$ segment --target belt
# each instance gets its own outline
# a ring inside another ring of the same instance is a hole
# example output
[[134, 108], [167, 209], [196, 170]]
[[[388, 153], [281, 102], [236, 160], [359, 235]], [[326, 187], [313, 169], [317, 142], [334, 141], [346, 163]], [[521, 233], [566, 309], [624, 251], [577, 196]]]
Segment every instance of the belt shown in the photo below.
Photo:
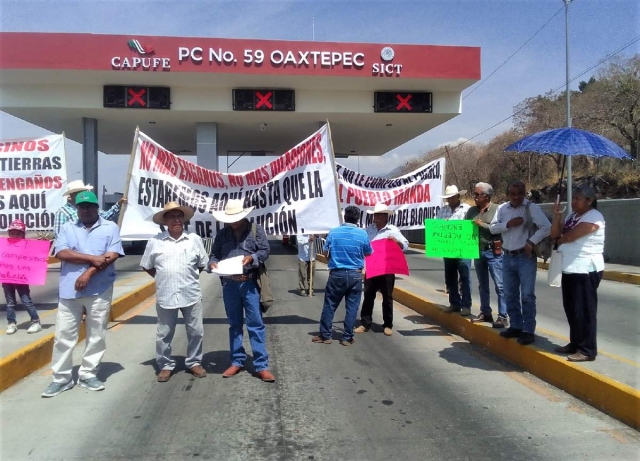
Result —
[[525, 251], [524, 246], [523, 248], [516, 250], [509, 250], [503, 249], [504, 253], [508, 255], [513, 256], [524, 253]]
[[228, 280], [238, 282], [244, 282], [252, 279], [254, 278], [250, 275], [232, 275], [228, 276], [224, 276], [221, 278]]
[[328, 272], [330, 273], [340, 271], [349, 271], [362, 272], [362, 269], [332, 269]]

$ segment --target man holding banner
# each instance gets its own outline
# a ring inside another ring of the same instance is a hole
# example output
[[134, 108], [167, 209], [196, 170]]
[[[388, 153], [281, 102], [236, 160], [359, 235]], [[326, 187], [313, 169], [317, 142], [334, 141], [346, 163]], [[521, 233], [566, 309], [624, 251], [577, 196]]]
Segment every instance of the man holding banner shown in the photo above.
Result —
[[[456, 312], [463, 316], [467, 316], [471, 315], [471, 301], [470, 259], [452, 258], [443, 258], [445, 270], [445, 282], [449, 295], [449, 306], [443, 312], [448, 313], [452, 313]], [[439, 212], [438, 219], [451, 220], [464, 220], [467, 212], [471, 206], [461, 202], [460, 197], [468, 191], [464, 190], [459, 191], [456, 185], [452, 185], [445, 188], [445, 193], [442, 197], [448, 203], [442, 207]]]
[[[391, 273], [367, 278], [364, 283], [364, 297], [361, 312], [361, 325], [355, 329], [355, 333], [365, 333], [371, 328], [372, 322], [372, 316], [376, 293], [379, 291], [382, 295], [383, 331], [384, 335], [391, 336], [393, 332], [393, 300], [392, 296], [395, 283], [395, 274]], [[385, 239], [390, 239], [399, 246], [401, 250], [406, 251], [408, 248], [408, 241], [396, 226], [388, 223], [389, 217], [394, 212], [384, 203], [381, 202], [376, 204], [373, 211], [367, 210], [367, 214], [373, 214], [373, 223], [367, 227], [366, 231], [370, 241]]]

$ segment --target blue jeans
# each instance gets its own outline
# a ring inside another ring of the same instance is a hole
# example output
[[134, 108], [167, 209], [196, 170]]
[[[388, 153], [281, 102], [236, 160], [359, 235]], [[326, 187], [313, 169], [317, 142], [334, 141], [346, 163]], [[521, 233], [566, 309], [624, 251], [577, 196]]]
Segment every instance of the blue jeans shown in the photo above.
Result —
[[449, 293], [449, 304], [454, 307], [459, 308], [471, 308], [472, 301], [471, 296], [470, 260], [454, 258], [444, 258], [445, 276], [445, 283]]
[[490, 248], [489, 250], [480, 251], [480, 258], [474, 260], [474, 264], [479, 286], [479, 291], [481, 303], [480, 309], [483, 314], [491, 315], [492, 311], [490, 303], [489, 275], [491, 275], [497, 296], [498, 302], [498, 313], [500, 317], [507, 318], [507, 312], [503, 289], [503, 277], [502, 273], [503, 259], [502, 255], [495, 256]]
[[335, 312], [343, 298], [345, 298], [346, 316], [345, 314], [343, 340], [350, 341], [353, 337], [353, 331], [362, 295], [362, 273], [354, 270], [335, 269], [330, 271], [329, 277], [325, 289], [325, 293], [323, 309], [320, 321], [320, 336], [324, 339], [328, 339], [332, 338], [332, 325]]
[[260, 296], [257, 283], [253, 280], [248, 280], [244, 282], [238, 282], [225, 279], [223, 283], [223, 298], [229, 325], [229, 336], [231, 360], [231, 364], [235, 366], [244, 367], [244, 363], [247, 357], [243, 346], [243, 328], [244, 318], [246, 314], [246, 324], [253, 355], [253, 363], [255, 371], [259, 372], [268, 369], [268, 354], [266, 348], [266, 333], [259, 302]]
[[29, 313], [32, 322], [39, 322], [39, 317], [36, 308], [30, 296], [30, 290], [29, 285], [19, 284], [2, 283], [2, 285], [6, 301], [7, 308], [6, 309], [8, 323], [16, 323], [16, 314], [15, 309], [17, 305], [16, 294], [16, 290], [23, 305]]
[[534, 256], [528, 257], [523, 253], [512, 256], [504, 253], [503, 262], [503, 280], [505, 300], [508, 314], [510, 318], [511, 327], [529, 333], [534, 333], [536, 325], [536, 308], [535, 285], [537, 270], [537, 260]]

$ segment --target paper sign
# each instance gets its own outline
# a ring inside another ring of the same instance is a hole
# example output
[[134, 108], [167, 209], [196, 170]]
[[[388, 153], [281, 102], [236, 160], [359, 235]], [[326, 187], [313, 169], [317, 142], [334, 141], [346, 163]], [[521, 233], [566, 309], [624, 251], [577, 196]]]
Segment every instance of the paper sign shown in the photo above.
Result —
[[425, 241], [426, 257], [432, 257], [455, 258], [466, 259], [475, 259], [479, 258], [479, 247], [477, 226], [470, 220], [436, 220], [429, 219], [425, 221]]
[[48, 256], [50, 249], [50, 242], [45, 240], [0, 238], [0, 282], [5, 283], [25, 284], [34, 285], [44, 285], [46, 277]]
[[372, 255], [365, 257], [366, 274], [365, 275], [367, 279], [376, 276], [388, 274], [394, 274], [409, 275], [409, 270], [407, 261], [403, 252], [400, 248], [397, 243], [389, 239], [384, 238], [370, 242], [374, 251]]
[[210, 271], [221, 276], [238, 275], [243, 274], [243, 267], [242, 262], [244, 258], [244, 255], [240, 255], [233, 257], [229, 258], [219, 261], [216, 268]]

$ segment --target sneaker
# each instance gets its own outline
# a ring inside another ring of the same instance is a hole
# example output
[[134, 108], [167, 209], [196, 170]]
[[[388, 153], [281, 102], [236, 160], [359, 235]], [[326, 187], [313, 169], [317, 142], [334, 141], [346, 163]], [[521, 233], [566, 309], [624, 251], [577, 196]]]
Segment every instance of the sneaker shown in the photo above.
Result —
[[45, 390], [41, 395], [44, 398], [49, 398], [54, 397], [65, 391], [69, 390], [73, 388], [75, 384], [73, 380], [71, 380], [66, 383], [60, 383], [52, 382]]
[[307, 292], [305, 290], [301, 290], [300, 289], [299, 294], [301, 297], [305, 297], [307, 296]]
[[481, 313], [477, 315], [472, 317], [471, 321], [474, 323], [486, 322], [487, 323], [494, 323], [494, 320], [492, 314], [487, 314]]
[[462, 308], [460, 312], [460, 315], [463, 316], [470, 316], [471, 314], [471, 309], [469, 308]]
[[509, 322], [507, 317], [498, 316], [495, 322], [493, 322], [492, 327], [495, 328], [508, 328], [509, 326]]
[[387, 327], [385, 327], [383, 331], [384, 335], [387, 336], [391, 336], [393, 334], [393, 330], [391, 328]]
[[442, 312], [447, 313], [452, 313], [459, 312], [461, 311], [460, 307], [449, 305], [448, 307], [442, 310]]
[[532, 333], [526, 332], [522, 332], [522, 334], [517, 338], [517, 342], [522, 345], [527, 345], [531, 344], [535, 342], [535, 335]]
[[354, 333], [363, 333], [368, 332], [370, 328], [366, 327], [362, 325], [354, 329]]
[[99, 380], [97, 378], [93, 377], [85, 380], [81, 379], [78, 380], [79, 387], [80, 386], [92, 391], [100, 391], [105, 389], [105, 387], [103, 383]]
[[33, 321], [27, 331], [27, 333], [31, 334], [36, 333], [42, 331], [42, 329], [41, 325], [39, 321], [35, 321], [34, 323]]
[[521, 336], [523, 334], [521, 329], [516, 329], [511, 327], [506, 330], [499, 333], [502, 337], [510, 339], [511, 338], [517, 338]]
[[17, 326], [15, 323], [11, 323], [7, 325], [6, 333], [7, 335], [11, 335], [17, 332]]

